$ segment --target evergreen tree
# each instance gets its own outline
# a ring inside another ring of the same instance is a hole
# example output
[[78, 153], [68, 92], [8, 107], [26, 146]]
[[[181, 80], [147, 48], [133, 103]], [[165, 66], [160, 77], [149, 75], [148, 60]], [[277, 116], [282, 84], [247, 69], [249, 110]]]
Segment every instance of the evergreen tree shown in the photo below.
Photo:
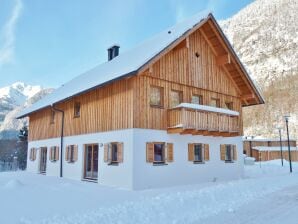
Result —
[[24, 170], [26, 169], [27, 161], [27, 156], [28, 138], [28, 130], [27, 126], [23, 126], [22, 129], [20, 129], [18, 136], [17, 148], [17, 152], [16, 154], [17, 156], [19, 169]]

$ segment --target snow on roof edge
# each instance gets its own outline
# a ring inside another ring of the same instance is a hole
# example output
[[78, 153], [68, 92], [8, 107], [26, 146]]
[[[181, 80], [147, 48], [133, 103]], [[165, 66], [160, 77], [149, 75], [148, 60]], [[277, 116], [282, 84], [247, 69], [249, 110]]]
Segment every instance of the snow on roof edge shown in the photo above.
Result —
[[[267, 146], [255, 146], [251, 148], [259, 151], [280, 151], [280, 146], [269, 147]], [[290, 151], [296, 151], [298, 150], [297, 147], [295, 147], [291, 146], [290, 149]], [[287, 151], [288, 149], [288, 147], [286, 146], [282, 146], [282, 151]]]

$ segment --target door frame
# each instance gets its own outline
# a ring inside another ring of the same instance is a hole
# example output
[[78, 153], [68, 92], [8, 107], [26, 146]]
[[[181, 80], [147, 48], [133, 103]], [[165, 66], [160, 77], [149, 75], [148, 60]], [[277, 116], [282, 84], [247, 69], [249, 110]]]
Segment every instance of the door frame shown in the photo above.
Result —
[[[91, 181], [96, 182], [98, 181], [99, 164], [99, 144], [97, 143], [92, 143], [88, 144], [84, 144], [83, 162], [83, 180]], [[98, 149], [97, 156], [98, 156], [97, 161], [98, 161], [97, 168], [97, 178], [94, 178], [86, 177], [86, 169], [87, 163], [86, 159], [87, 153], [87, 148], [88, 146], [92, 146], [92, 155], [91, 153], [92, 157], [91, 162], [92, 172], [93, 174], [94, 161], [93, 152], [95, 144], [97, 147], [97, 151]]]
[[[40, 147], [39, 150], [39, 173], [42, 174], [46, 174], [47, 166], [47, 156], [48, 158], [47, 154], [48, 152], [47, 147], [43, 146], [45, 147]], [[45, 169], [43, 170], [41, 170], [42, 167], [42, 160], [43, 162], [42, 157], [44, 154], [45, 156], [45, 161], [44, 159], [45, 164], [43, 164], [45, 167]], [[42, 152], [45, 151], [45, 153]]]

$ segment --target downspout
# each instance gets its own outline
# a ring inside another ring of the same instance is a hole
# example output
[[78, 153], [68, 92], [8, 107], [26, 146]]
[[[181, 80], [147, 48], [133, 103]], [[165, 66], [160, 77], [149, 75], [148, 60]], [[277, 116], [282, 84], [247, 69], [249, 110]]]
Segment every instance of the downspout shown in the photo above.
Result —
[[63, 152], [63, 146], [64, 130], [64, 111], [60, 109], [54, 107], [56, 106], [52, 105], [52, 109], [55, 111], [62, 113], [61, 126], [60, 144], [60, 177], [63, 177], [63, 158], [62, 160]]

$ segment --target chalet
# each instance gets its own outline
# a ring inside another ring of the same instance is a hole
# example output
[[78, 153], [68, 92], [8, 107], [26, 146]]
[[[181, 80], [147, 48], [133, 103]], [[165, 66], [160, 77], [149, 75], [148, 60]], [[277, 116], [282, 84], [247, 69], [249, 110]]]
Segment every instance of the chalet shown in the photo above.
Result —
[[[281, 159], [281, 155], [285, 160], [289, 160], [288, 145], [288, 141], [284, 139], [281, 140], [277, 139], [244, 139], [243, 142], [243, 146], [244, 154], [245, 154], [256, 159], [256, 161], [265, 161], [272, 160]], [[298, 161], [298, 150], [296, 144], [296, 140], [292, 139], [291, 138], [289, 142], [290, 144], [291, 160], [294, 161]]]
[[93, 181], [103, 185], [115, 186], [131, 189], [141, 189], [240, 178], [243, 172], [242, 115], [242, 107], [265, 103], [263, 99], [212, 14], [199, 14], [156, 35], [133, 49], [119, 55], [119, 46], [113, 46], [108, 49], [108, 61], [73, 79], [19, 114], [18, 118], [29, 117], [28, 171], [79, 180]]

